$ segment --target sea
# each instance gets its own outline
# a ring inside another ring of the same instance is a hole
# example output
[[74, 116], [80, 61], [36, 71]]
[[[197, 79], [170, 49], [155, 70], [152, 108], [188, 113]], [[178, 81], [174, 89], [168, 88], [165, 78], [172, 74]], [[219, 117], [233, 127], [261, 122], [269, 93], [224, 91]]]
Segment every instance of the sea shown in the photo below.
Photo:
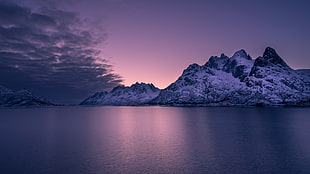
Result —
[[148, 106], [131, 107], [127, 106], [100, 106], [96, 107], [78, 106], [61, 106], [57, 107], [31, 108], [0, 108], [0, 174], [39, 174], [43, 173], [62, 174], [72, 174], [155, 173], [197, 174], [201, 173], [212, 174], [258, 174], [262, 173], [275, 174], [310, 174], [310, 108], [294, 107], [182, 107]]

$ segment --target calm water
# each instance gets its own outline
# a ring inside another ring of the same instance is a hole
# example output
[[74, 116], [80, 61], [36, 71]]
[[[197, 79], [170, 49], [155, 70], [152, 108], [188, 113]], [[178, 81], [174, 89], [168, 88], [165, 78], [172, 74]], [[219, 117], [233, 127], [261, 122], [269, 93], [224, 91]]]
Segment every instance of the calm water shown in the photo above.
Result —
[[0, 109], [0, 173], [70, 173], [74, 174], [83, 173], [218, 173], [246, 173], [310, 173], [310, 108], [246, 108], [162, 107], [58, 107], [56, 108], [7, 109]]

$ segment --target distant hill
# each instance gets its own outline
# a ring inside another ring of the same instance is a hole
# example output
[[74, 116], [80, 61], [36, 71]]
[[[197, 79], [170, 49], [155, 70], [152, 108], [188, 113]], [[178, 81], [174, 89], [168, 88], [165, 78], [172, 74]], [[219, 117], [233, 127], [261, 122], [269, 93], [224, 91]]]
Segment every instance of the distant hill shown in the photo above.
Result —
[[23, 90], [15, 91], [0, 85], [0, 107], [4, 107], [23, 106], [44, 106], [55, 105], [44, 98], [35, 96], [29, 91], [27, 90]]
[[82, 102], [81, 105], [139, 105], [144, 104], [149, 102], [153, 99], [159, 94], [160, 90], [157, 88], [152, 84], [139, 83], [135, 83], [129, 87], [126, 87], [122, 85], [115, 87], [112, 91], [108, 92], [99, 92], [89, 97]]

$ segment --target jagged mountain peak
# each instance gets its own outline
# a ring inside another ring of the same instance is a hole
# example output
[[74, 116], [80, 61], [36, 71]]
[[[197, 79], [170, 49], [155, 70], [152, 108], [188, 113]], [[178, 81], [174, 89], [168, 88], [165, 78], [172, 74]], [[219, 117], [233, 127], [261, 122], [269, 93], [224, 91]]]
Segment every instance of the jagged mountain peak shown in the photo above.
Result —
[[191, 64], [185, 69], [189, 71], [192, 70], [200, 68], [201, 66], [196, 63], [192, 63], [194, 64]]
[[150, 85], [154, 85], [151, 83], [137, 82], [131, 85], [132, 86], [137, 86]]
[[279, 56], [276, 52], [274, 48], [268, 47], [267, 47], [264, 52], [263, 55], [264, 58], [278, 58]]
[[[252, 66], [252, 57], [243, 49], [240, 50], [235, 52], [231, 58], [222, 53], [220, 57], [216, 56], [212, 56], [209, 60], [204, 66], [219, 70], [223, 70], [227, 72], [232, 72], [232, 68], [234, 68], [237, 66], [245, 64], [247, 66]], [[246, 61], [243, 61], [244, 60]]]
[[206, 63], [204, 66], [207, 67], [219, 70], [223, 68], [223, 67], [227, 62], [229, 59], [229, 57], [222, 53], [220, 57], [216, 56], [214, 56], [210, 57], [210, 58]]
[[244, 49], [242, 49], [234, 53], [234, 55], [230, 58], [229, 59], [223, 67], [222, 70], [228, 73], [232, 73], [232, 76], [236, 78], [242, 79], [249, 74], [254, 63], [254, 61]]
[[114, 93], [118, 91], [131, 90], [142, 90], [149, 89], [153, 91], [157, 89], [152, 83], [147, 83], [149, 84], [145, 83], [141, 82], [142, 83], [137, 82], [129, 86], [121, 85], [119, 85], [115, 87], [111, 90], [111, 93]]
[[293, 71], [284, 61], [277, 53], [274, 48], [268, 47], [264, 50], [263, 57], [260, 57], [256, 58], [253, 66], [249, 75], [249, 76], [253, 76], [260, 79], [268, 76], [271, 75], [279, 74], [281, 76], [280, 74], [292, 73]]
[[229, 57], [227, 56], [223, 53], [221, 53], [220, 58], [224, 59], [227, 58]]
[[267, 66], [271, 64], [284, 67], [286, 68], [290, 68], [289, 67], [285, 62], [277, 53], [274, 48], [268, 47], [264, 50], [263, 57], [261, 57], [257, 58], [254, 64], [254, 66], [259, 66], [263, 67]]
[[156, 87], [151, 83], [146, 83], [140, 82], [142, 83], [137, 82], [136, 83], [131, 85], [129, 88], [131, 88], [135, 90], [144, 90], [144, 91], [146, 90], [155, 91], [159, 89]]
[[233, 58], [237, 57], [244, 58], [250, 60], [252, 59], [247, 52], [243, 49], [240, 50], [234, 53], [235, 54], [231, 57]]
[[194, 64], [190, 64], [183, 72], [182, 75], [191, 74], [191, 73], [199, 71], [199, 69], [202, 67], [196, 63], [192, 63]]
[[141, 88], [142, 87], [143, 88], [144, 87], [157, 88], [151, 83], [137, 82], [128, 87], [135, 88]]

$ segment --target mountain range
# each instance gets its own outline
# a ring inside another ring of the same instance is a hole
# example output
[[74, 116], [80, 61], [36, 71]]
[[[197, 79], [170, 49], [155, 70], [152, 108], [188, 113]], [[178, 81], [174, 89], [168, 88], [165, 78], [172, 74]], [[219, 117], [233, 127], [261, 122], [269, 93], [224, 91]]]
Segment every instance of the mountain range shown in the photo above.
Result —
[[[310, 106], [310, 69], [306, 69], [294, 70], [279, 56], [273, 48], [267, 47], [262, 56], [254, 59], [242, 49], [234, 53], [231, 58], [223, 54], [219, 56], [212, 56], [204, 65], [192, 64], [188, 66], [177, 80], [164, 89], [159, 89], [152, 84], [140, 83], [136, 83], [130, 86], [119, 85], [110, 91], [98, 92], [82, 101], [79, 105], [122, 105], [127, 106], [150, 105], [168, 105], [191, 106], [259, 106], [269, 105], [300, 106]], [[0, 86], [0, 106], [10, 107], [11, 106], [42, 106], [55, 105], [44, 98], [35, 96], [29, 90], [22, 90], [16, 91]]]
[[265, 105], [279, 105], [310, 106], [310, 69], [295, 70], [288, 66], [285, 62], [276, 52], [273, 48], [267, 47], [262, 56], [254, 59], [244, 50], [237, 51], [231, 58], [223, 54], [219, 56], [212, 56], [204, 65], [192, 64], [185, 69], [180, 77], [166, 88], [161, 90], [157, 88], [152, 84], [136, 83], [129, 87], [121, 86], [115, 87], [111, 92], [100, 92], [93, 95], [84, 100], [81, 104], [84, 105], [188, 105], [211, 106], [225, 106], [254, 105], [258, 106]]

